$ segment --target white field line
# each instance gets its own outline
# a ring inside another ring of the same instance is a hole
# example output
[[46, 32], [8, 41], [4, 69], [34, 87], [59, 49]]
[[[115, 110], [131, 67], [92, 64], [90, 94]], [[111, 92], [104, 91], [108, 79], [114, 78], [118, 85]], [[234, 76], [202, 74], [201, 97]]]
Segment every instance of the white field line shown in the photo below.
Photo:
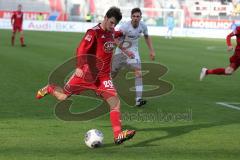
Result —
[[240, 103], [232, 103], [220, 102], [216, 102], [216, 104], [229, 108], [236, 109], [236, 110], [240, 110], [240, 107], [233, 105], [234, 104], [240, 104]]

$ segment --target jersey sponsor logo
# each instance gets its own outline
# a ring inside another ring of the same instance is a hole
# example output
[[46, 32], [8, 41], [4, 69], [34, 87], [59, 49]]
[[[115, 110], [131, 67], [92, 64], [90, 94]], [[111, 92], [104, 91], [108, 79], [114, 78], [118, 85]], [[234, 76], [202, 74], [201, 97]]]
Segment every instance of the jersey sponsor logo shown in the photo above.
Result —
[[90, 41], [91, 41], [92, 37], [92, 35], [88, 35], [90, 34], [86, 35], [85, 40]]
[[135, 40], [141, 37], [141, 35], [130, 35], [126, 36], [126, 37], [132, 40]]
[[114, 43], [110, 41], [108, 41], [104, 43], [104, 50], [106, 53], [110, 53], [113, 52], [113, 51], [115, 47]]
[[23, 16], [21, 14], [17, 14], [17, 18], [21, 18]]

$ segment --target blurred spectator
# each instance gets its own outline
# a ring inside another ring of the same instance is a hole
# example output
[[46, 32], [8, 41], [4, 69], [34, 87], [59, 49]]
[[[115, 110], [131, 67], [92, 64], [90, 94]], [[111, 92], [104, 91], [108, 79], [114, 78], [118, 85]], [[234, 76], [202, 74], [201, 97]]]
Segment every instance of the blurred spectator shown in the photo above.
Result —
[[172, 37], [172, 33], [175, 26], [174, 15], [173, 17], [173, 12], [172, 12], [168, 14], [167, 21], [167, 26], [168, 28], [165, 38], [167, 38], [171, 39]]
[[57, 20], [59, 16], [59, 12], [58, 12], [54, 10], [54, 11], [51, 12], [48, 18], [49, 21], [56, 21]]
[[42, 13], [39, 13], [36, 18], [36, 20], [42, 21], [43, 19], [44, 21], [44, 17]]
[[240, 13], [240, 4], [239, 3], [235, 3], [233, 4], [234, 8], [233, 13], [234, 16], [238, 16]]
[[240, 26], [240, 21], [233, 20], [232, 24], [231, 25], [231, 29], [234, 30], [238, 27]]
[[89, 12], [85, 17], [86, 22], [91, 22], [92, 20], [92, 16]]
[[172, 3], [169, 8], [171, 9], [175, 9], [174, 5]]

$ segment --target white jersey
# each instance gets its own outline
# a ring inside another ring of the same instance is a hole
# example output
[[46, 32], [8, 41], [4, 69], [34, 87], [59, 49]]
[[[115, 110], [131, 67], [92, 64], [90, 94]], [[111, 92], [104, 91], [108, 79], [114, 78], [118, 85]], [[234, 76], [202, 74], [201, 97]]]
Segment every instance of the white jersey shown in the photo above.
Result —
[[[138, 43], [139, 39], [143, 33], [144, 36], [147, 36], [148, 34], [148, 30], [146, 24], [142, 21], [141, 20], [137, 28], [134, 28], [131, 23], [131, 21], [129, 21], [121, 25], [119, 29], [123, 32], [124, 36], [122, 37], [121, 42], [123, 43], [123, 47], [127, 47], [125, 48], [131, 51], [135, 54], [135, 59], [140, 59], [139, 53], [138, 50]], [[118, 47], [115, 52], [115, 54], [120, 54], [121, 52], [121, 51]]]

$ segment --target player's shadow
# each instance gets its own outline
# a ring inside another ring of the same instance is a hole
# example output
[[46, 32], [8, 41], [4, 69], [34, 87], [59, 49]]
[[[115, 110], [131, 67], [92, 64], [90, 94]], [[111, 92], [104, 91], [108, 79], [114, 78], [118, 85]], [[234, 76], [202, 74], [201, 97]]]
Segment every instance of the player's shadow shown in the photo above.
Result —
[[[222, 122], [206, 123], [190, 125], [178, 126], [172, 127], [168, 127], [150, 128], [137, 128], [129, 125], [125, 125], [124, 128], [130, 128], [136, 130], [138, 135], [144, 134], [144, 132], [150, 132], [154, 131], [158, 132], [163, 131], [167, 133], [167, 135], [165, 136], [151, 138], [147, 139], [135, 144], [127, 146], [125, 147], [143, 147], [158, 146], [161, 144], [153, 144], [151, 143], [156, 143], [156, 141], [158, 141], [162, 140], [179, 136], [201, 129], [208, 128], [216, 126], [227, 125], [235, 123], [240, 123], [235, 121], [233, 122], [229, 122], [229, 121], [227, 122]], [[108, 144], [105, 144], [104, 147], [110, 147], [114, 146], [113, 142]]]
[[157, 144], [152, 144], [153, 142], [156, 143], [156, 141], [158, 141], [166, 139], [175, 137], [189, 133], [193, 131], [200, 130], [198, 129], [208, 128], [216, 126], [226, 125], [234, 123], [237, 123], [235, 122], [231, 122], [233, 123], [227, 122], [217, 122], [213, 123], [209, 123], [190, 125], [180, 126], [172, 127], [168, 127], [150, 128], [143, 128], [139, 129], [132, 126], [126, 126], [124, 127], [134, 129], [138, 132], [137, 133], [141, 134], [141, 132], [156, 131], [163, 131], [167, 132], [167, 135], [165, 136], [157, 137], [148, 139], [133, 145], [126, 147], [141, 147], [156, 146], [160, 146]]
[[112, 143], [107, 143], [103, 145], [103, 148], [105, 148], [117, 146], [116, 144]]

